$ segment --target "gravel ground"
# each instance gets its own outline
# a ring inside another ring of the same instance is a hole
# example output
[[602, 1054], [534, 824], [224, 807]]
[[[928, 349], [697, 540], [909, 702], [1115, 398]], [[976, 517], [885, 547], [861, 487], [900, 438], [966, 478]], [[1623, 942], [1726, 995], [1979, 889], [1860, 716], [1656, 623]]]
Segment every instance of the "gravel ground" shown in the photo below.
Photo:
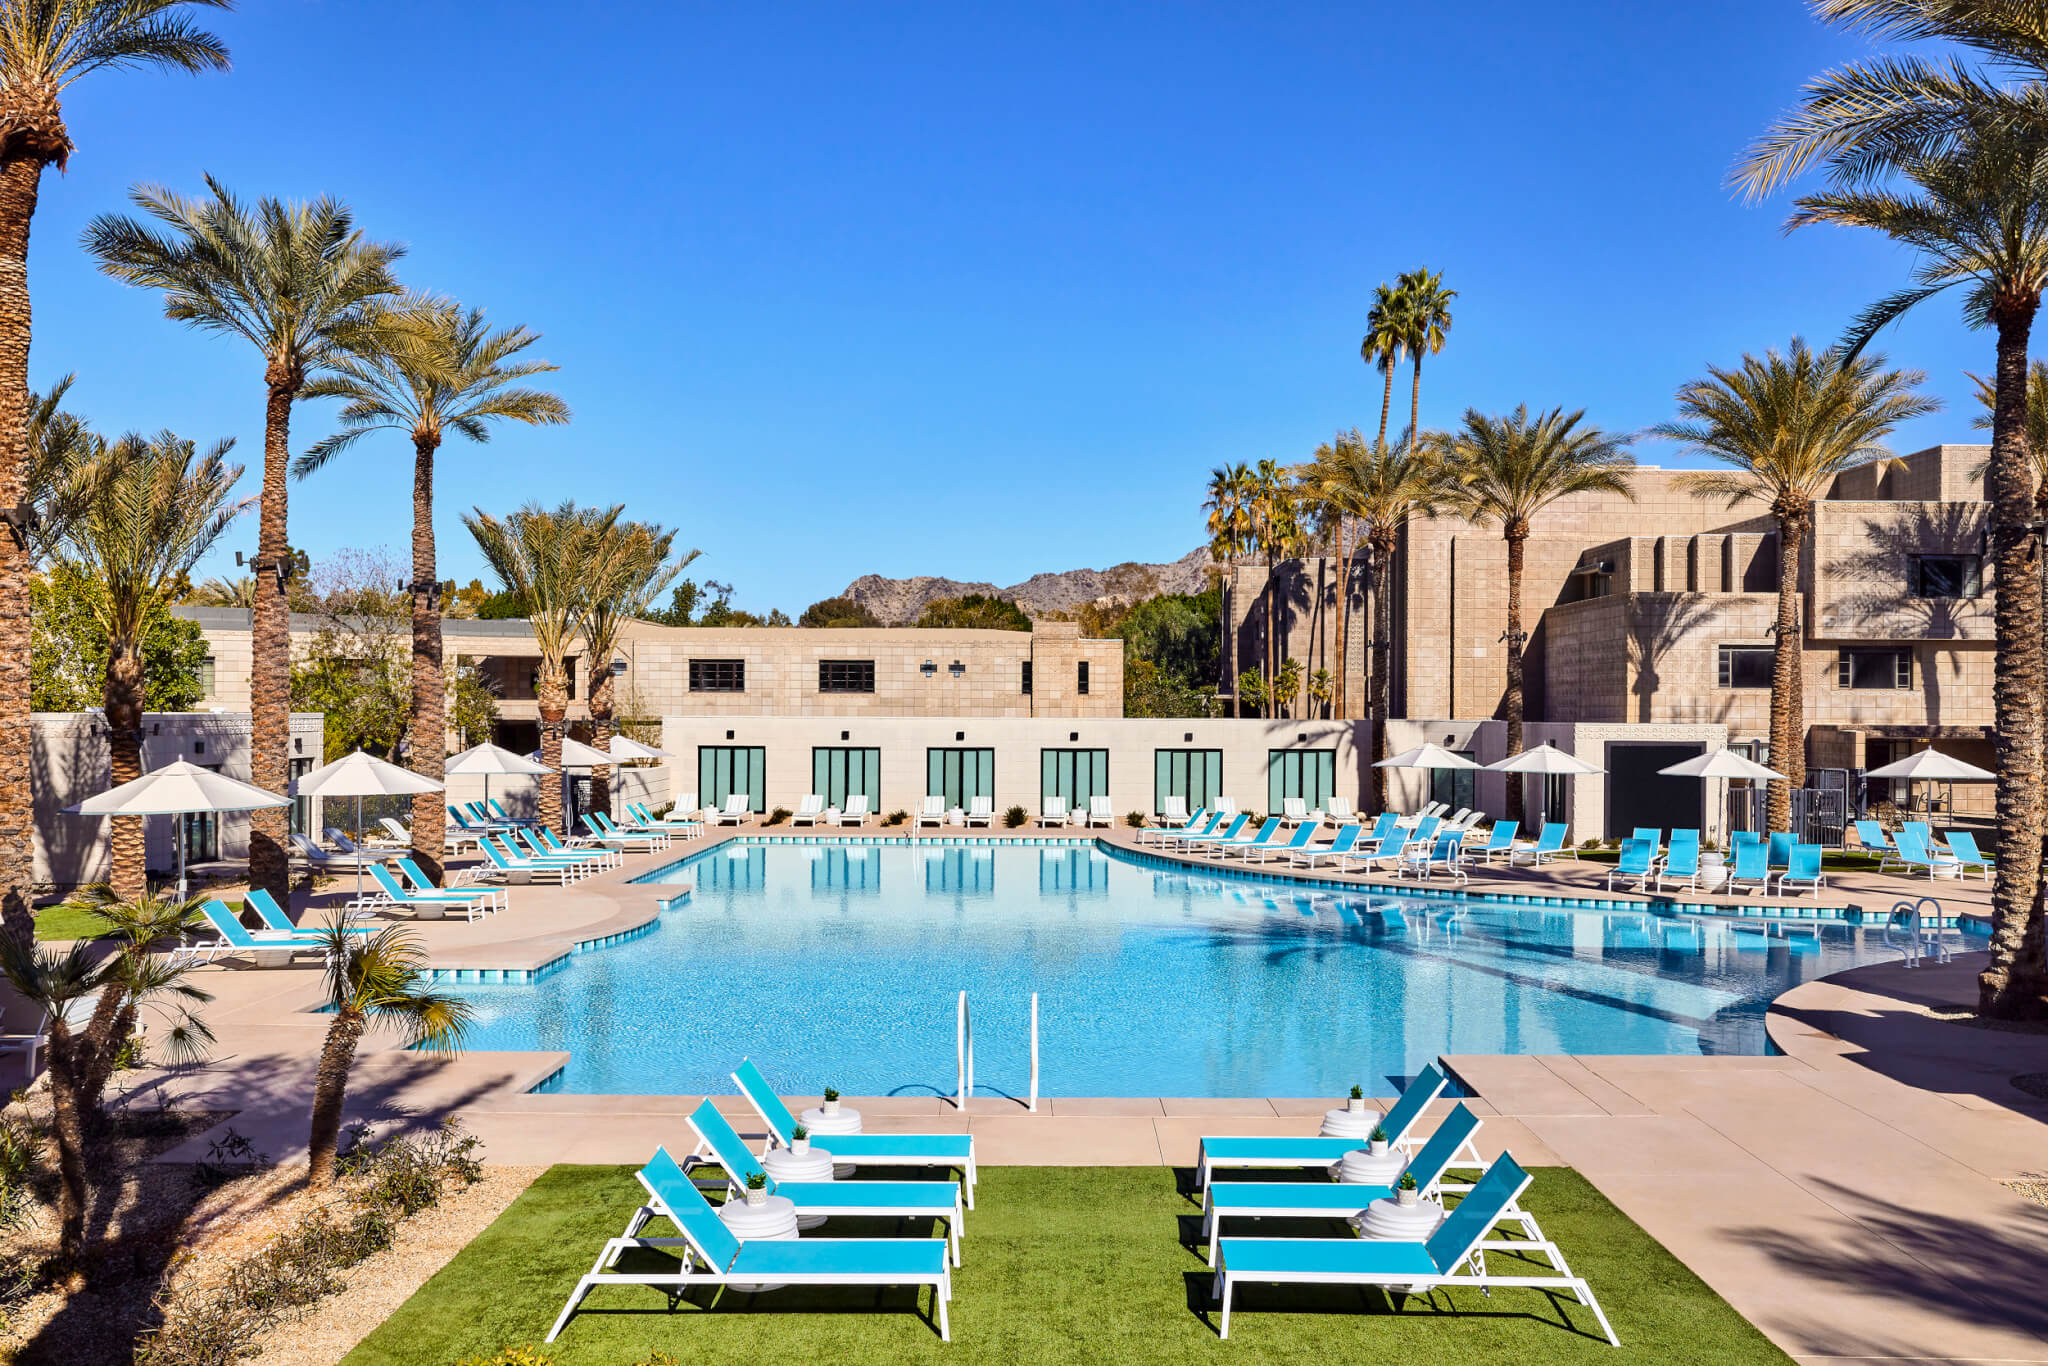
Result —
[[344, 1273], [348, 1289], [321, 1301], [307, 1315], [270, 1333], [253, 1360], [264, 1366], [333, 1366], [511, 1204], [546, 1167], [490, 1166], [476, 1185], [447, 1194], [438, 1205], [399, 1225], [394, 1245]]

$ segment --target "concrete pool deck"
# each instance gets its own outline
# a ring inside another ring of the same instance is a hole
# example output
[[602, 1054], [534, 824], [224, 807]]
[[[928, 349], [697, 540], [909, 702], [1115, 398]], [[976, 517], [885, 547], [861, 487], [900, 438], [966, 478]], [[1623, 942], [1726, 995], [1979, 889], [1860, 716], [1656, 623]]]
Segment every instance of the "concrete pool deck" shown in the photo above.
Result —
[[[2013, 1087], [2013, 1076], [2048, 1071], [2048, 1036], [1974, 1029], [1927, 1013], [1972, 999], [1978, 954], [1941, 967], [1868, 966], [1796, 988], [1775, 1003], [1768, 1024], [1780, 1057], [1451, 1056], [1447, 1061], [1471, 1092], [1486, 1150], [1510, 1149], [1526, 1164], [1574, 1166], [1794, 1357], [1816, 1366], [1865, 1362], [2048, 1362], [2048, 1304], [2038, 1292], [2036, 1269], [2048, 1259], [2048, 1211], [2003, 1184], [2048, 1168], [2048, 1104]], [[388, 1033], [370, 1034], [351, 1088], [350, 1118], [415, 1125], [459, 1113], [496, 1163], [640, 1162], [657, 1142], [687, 1142], [683, 1116], [699, 1098], [529, 1094], [562, 1054], [478, 1053], [438, 1062], [402, 1052]], [[1310, 1133], [1334, 1099], [1051, 1099], [1032, 1115], [1014, 1102], [978, 1096], [963, 1114], [938, 1097], [848, 1098], [874, 1130], [971, 1130], [984, 1164], [1191, 1166], [1202, 1133]], [[208, 1067], [164, 1081], [187, 1102], [238, 1111], [230, 1125], [282, 1163], [300, 1157], [314, 1060], [324, 1026], [314, 969], [202, 971], [217, 1000], [207, 1013], [221, 1041]], [[514, 888], [511, 910], [485, 921], [419, 925], [437, 966], [543, 963], [573, 943], [643, 923], [674, 888], [630, 884], [630, 877], [716, 843], [710, 839], [629, 860], [622, 871], [569, 888]], [[1906, 894], [1905, 879], [1855, 875], [1868, 902]], [[715, 1099], [749, 1133], [759, 1126], [737, 1097]], [[165, 1160], [195, 1160], [218, 1130], [164, 1154]], [[127, 1079], [147, 1104], [157, 1077]], [[1552, 895], [1574, 895], [1569, 867]]]

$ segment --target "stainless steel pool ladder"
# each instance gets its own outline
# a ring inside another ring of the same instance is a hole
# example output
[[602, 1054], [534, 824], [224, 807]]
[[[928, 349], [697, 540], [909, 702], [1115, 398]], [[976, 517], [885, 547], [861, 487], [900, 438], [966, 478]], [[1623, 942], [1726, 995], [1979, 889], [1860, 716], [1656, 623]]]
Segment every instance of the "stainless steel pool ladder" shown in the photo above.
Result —
[[[958, 992], [956, 1031], [956, 1108], [964, 1111], [974, 1092], [974, 1056], [972, 1023], [967, 990]], [[1039, 1087], [1039, 1034], [1038, 1025], [1039, 1003], [1038, 993], [1033, 992], [1030, 997], [1029, 1030], [1030, 1059], [1028, 1111], [1036, 1113]]]
[[[1923, 895], [1912, 901], [1900, 900], [1892, 910], [1883, 930], [1885, 946], [1901, 951], [1907, 968], [1917, 967], [1923, 957], [1931, 957], [1938, 965], [1950, 962], [1953, 956], [1943, 936], [1941, 903], [1935, 897]], [[1931, 916], [1923, 914], [1922, 907], [1931, 908]]]

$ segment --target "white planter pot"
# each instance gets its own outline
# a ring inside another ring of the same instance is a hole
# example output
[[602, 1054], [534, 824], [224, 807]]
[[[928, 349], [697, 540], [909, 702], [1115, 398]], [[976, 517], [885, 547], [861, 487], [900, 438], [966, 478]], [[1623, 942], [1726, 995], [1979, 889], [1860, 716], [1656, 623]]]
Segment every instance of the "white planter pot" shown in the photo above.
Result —
[[841, 1102], [836, 1099], [822, 1101], [822, 1112], [829, 1116], [836, 1116], [840, 1111]]
[[800, 1157], [807, 1156], [811, 1148], [811, 1140], [807, 1137], [794, 1139], [790, 1147], [794, 1155]]
[[1369, 1150], [1372, 1156], [1381, 1157], [1386, 1154], [1389, 1144], [1387, 1140], [1382, 1139], [1369, 1141]]
[[1366, 1107], [1364, 1098], [1352, 1098], [1347, 1101], [1347, 1108], [1350, 1114], [1364, 1114]]
[[748, 1188], [745, 1193], [746, 1204], [752, 1207], [764, 1207], [770, 1193], [764, 1188]]
[[1402, 1206], [1407, 1207], [1419, 1204], [1421, 1193], [1419, 1189], [1400, 1189], [1396, 1191], [1398, 1202]]

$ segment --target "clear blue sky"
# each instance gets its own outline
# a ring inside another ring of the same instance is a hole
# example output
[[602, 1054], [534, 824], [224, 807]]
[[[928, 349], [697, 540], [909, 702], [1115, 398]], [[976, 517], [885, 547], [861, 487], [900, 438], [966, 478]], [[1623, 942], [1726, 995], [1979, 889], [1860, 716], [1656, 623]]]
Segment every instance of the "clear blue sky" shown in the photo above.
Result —
[[[238, 436], [254, 492], [264, 399], [254, 350], [163, 321], [158, 299], [100, 277], [76, 246], [80, 227], [142, 180], [195, 191], [208, 170], [245, 195], [342, 196], [371, 233], [409, 244], [403, 278], [540, 329], [576, 422], [444, 451], [438, 519], [443, 573], [467, 578], [482, 568], [457, 514], [536, 500], [621, 501], [706, 552], [694, 572], [736, 582], [741, 606], [797, 610], [866, 571], [1012, 582], [1033, 572], [1176, 556], [1198, 544], [1205, 474], [1222, 461], [1303, 458], [1336, 428], [1377, 420], [1378, 384], [1356, 353], [1372, 285], [1424, 264], [1460, 291], [1448, 350], [1424, 369], [1424, 422], [1444, 425], [1466, 406], [1583, 405], [1597, 424], [1630, 431], [1669, 416], [1672, 390], [1702, 366], [1802, 334], [1824, 341], [1907, 267], [1891, 246], [1836, 230], [1781, 235], [1785, 205], [1744, 206], [1723, 185], [1731, 160], [1815, 72], [1863, 49], [1789, 0], [1540, 6], [1484, 0], [1429, 6], [604, 6], [251, 0], [216, 21], [235, 58], [228, 76], [94, 75], [66, 103], [78, 150], [68, 175], [48, 174], [32, 252], [36, 383], [77, 370], [76, 406], [102, 426]], [[409, 544], [409, 448], [390, 436], [292, 489], [292, 541], [312, 551]], [[1902, 434], [1897, 449], [1971, 438], [1968, 369], [1988, 370], [1992, 347], [1941, 301], [1884, 340], [1895, 359], [1926, 369], [1951, 410]], [[295, 449], [329, 431], [329, 412], [307, 403], [295, 414]]]

